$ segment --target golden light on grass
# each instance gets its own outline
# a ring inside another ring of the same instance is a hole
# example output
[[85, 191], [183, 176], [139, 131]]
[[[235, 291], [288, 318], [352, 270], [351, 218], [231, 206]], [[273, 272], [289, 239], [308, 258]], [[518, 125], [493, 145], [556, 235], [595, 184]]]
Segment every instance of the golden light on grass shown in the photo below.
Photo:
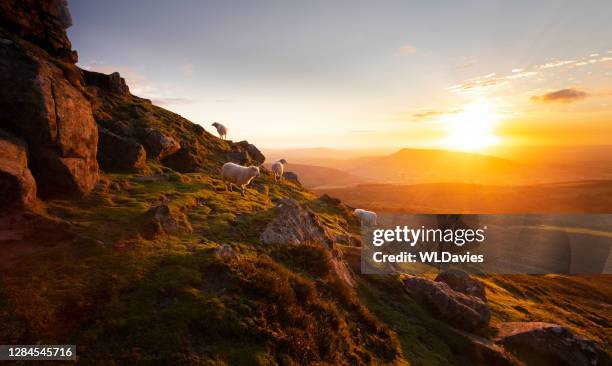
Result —
[[478, 151], [490, 147], [499, 143], [500, 139], [495, 133], [495, 128], [501, 119], [494, 103], [486, 100], [482, 100], [465, 106], [462, 112], [443, 116], [441, 121], [447, 135], [440, 141], [441, 147], [453, 150], [470, 151]]

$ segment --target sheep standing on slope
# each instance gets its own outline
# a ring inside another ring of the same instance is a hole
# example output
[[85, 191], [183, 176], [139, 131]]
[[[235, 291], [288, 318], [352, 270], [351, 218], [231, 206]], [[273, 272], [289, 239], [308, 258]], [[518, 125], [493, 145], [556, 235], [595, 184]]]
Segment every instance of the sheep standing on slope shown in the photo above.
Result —
[[362, 227], [363, 226], [372, 227], [377, 225], [377, 214], [374, 212], [369, 211], [361, 209], [355, 209], [354, 211], [354, 215], [358, 218], [360, 219]]
[[220, 123], [216, 122], [215, 122], [211, 124], [213, 125], [211, 126], [215, 127], [220, 137], [220, 138], [225, 140], [227, 136], [227, 127]]
[[242, 195], [243, 197], [245, 194], [245, 187], [256, 177], [260, 177], [260, 172], [258, 167], [254, 166], [245, 167], [234, 163], [228, 162], [223, 165], [221, 171], [222, 179], [227, 191], [229, 183], [229, 190], [232, 191], [232, 184], [240, 187]]
[[271, 169], [274, 175], [275, 181], [281, 180], [283, 175], [284, 169], [284, 165], [288, 162], [284, 159], [280, 159], [272, 164]]

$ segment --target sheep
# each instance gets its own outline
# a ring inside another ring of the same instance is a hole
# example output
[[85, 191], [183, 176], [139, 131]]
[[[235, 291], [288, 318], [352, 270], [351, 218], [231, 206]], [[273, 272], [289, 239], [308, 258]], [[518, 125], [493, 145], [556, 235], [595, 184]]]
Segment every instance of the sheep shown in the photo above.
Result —
[[213, 125], [211, 126], [215, 127], [220, 137], [220, 138], [225, 140], [227, 136], [227, 127], [220, 123], [216, 122], [215, 122], [211, 124]]
[[362, 209], [355, 209], [354, 211], [354, 215], [358, 218], [360, 219], [362, 227], [363, 226], [372, 227], [377, 225], [377, 214], [374, 212], [369, 211]]
[[284, 159], [280, 159], [272, 164], [271, 169], [274, 175], [275, 181], [281, 180], [283, 175], [284, 169], [284, 165], [288, 162]]
[[259, 167], [253, 166], [246, 167], [234, 163], [228, 162], [223, 165], [221, 171], [222, 179], [224, 183], [226, 190], [228, 190], [228, 184], [229, 186], [229, 190], [233, 192], [232, 184], [236, 185], [241, 188], [241, 193], [243, 197], [245, 194], [245, 187], [256, 177], [260, 177], [260, 172]]

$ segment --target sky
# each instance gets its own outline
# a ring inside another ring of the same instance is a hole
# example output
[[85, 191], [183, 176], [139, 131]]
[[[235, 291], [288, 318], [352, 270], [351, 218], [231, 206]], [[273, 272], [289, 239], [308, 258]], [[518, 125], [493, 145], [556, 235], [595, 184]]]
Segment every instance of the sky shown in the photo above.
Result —
[[126, 79], [133, 94], [144, 97], [214, 131], [210, 124], [216, 120], [228, 126], [230, 140], [247, 140], [265, 148], [328, 147], [347, 149], [394, 149], [400, 147], [438, 147], [461, 150], [476, 150], [497, 145], [612, 145], [612, 1], [274, 1], [192, 0], [170, 1], [134, 0], [124, 1], [68, 0], [74, 24], [68, 31], [82, 68], [109, 73], [117, 70]]

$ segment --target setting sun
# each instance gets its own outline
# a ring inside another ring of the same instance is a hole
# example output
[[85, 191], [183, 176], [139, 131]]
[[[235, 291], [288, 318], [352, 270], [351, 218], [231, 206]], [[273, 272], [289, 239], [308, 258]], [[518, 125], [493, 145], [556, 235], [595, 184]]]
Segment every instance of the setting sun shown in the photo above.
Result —
[[454, 150], [471, 151], [477, 151], [489, 147], [498, 143], [500, 139], [495, 134], [495, 128], [501, 119], [494, 103], [485, 100], [470, 104], [464, 107], [462, 111], [456, 114], [445, 115], [440, 119], [447, 134], [441, 141], [442, 147]]

